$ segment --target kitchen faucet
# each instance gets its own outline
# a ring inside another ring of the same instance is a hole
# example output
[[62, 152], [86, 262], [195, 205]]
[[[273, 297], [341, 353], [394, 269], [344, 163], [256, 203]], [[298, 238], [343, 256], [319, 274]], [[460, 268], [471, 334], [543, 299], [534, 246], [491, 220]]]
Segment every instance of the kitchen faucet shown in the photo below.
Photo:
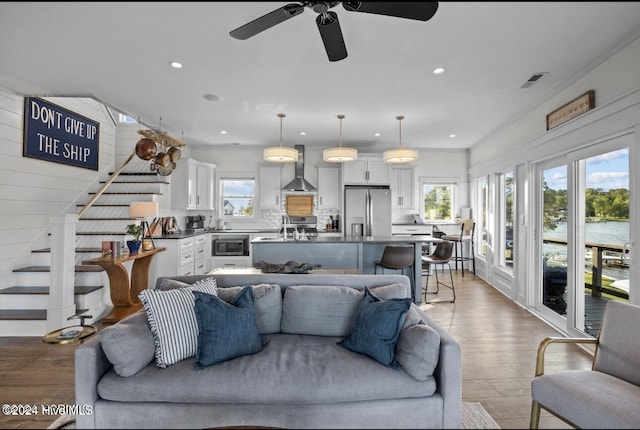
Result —
[[283, 242], [287, 242], [287, 224], [290, 223], [289, 216], [286, 214], [282, 216], [283, 224], [282, 231], [283, 229]]

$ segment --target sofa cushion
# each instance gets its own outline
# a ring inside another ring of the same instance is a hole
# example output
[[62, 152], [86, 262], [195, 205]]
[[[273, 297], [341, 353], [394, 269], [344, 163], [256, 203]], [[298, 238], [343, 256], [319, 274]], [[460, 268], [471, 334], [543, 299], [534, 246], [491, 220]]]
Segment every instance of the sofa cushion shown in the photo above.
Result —
[[[206, 279], [200, 279], [192, 284], [183, 282], [178, 280], [169, 278], [164, 278], [161, 283], [157, 289], [163, 291], [171, 290], [173, 289], [180, 288], [191, 287], [195, 285], [199, 285]], [[207, 281], [209, 282], [213, 281], [215, 284], [215, 278], [206, 278]], [[217, 282], [216, 287], [217, 289]]]
[[[363, 297], [363, 291], [350, 287], [325, 285], [293, 285], [287, 287], [283, 297], [281, 332], [286, 333], [345, 337], [350, 333], [354, 325], [358, 307]], [[407, 297], [407, 287], [402, 284], [391, 284], [372, 288], [372, 292], [387, 298], [402, 298]]]
[[[259, 334], [265, 334], [278, 333], [280, 329], [282, 313], [282, 293], [279, 284], [257, 284], [252, 286], [254, 298], [254, 313]], [[218, 288], [218, 297], [228, 303], [230, 303], [238, 293], [242, 290], [243, 286]]]
[[137, 373], [154, 359], [155, 353], [155, 347], [154, 338], [147, 320], [147, 316], [143, 309], [126, 317], [117, 324], [112, 325], [105, 328], [100, 332], [100, 340], [104, 353], [118, 375], [124, 377], [128, 377]]
[[404, 324], [405, 318], [411, 304], [411, 298], [382, 300], [372, 294], [368, 287], [365, 287], [364, 295], [359, 306], [355, 326], [349, 335], [339, 344], [349, 350], [367, 355], [384, 365], [394, 368], [398, 368], [395, 350], [397, 341]]
[[144, 402], [159, 403], [171, 403], [179, 399], [184, 403], [196, 403], [200, 404], [223, 403], [228, 405], [241, 404], [263, 409], [268, 405], [276, 404], [303, 405], [313, 404], [324, 406], [338, 402], [351, 402], [393, 399], [399, 400], [420, 398], [432, 395], [436, 389], [435, 378], [431, 377], [426, 381], [418, 381], [403, 371], [385, 367], [363, 354], [356, 354], [336, 344], [342, 337], [333, 337], [287, 334], [272, 334], [262, 336], [269, 343], [261, 352], [240, 357], [211, 366], [199, 371], [194, 371], [195, 356], [162, 369], [152, 364], [130, 378], [121, 378], [112, 371], [107, 372], [98, 384], [98, 392], [101, 398], [120, 402], [137, 402], [144, 409]]
[[284, 294], [282, 312], [281, 333], [306, 334], [328, 336], [346, 336], [351, 330], [354, 323], [357, 308], [362, 299], [362, 292], [350, 287], [339, 286], [296, 285], [287, 287]]
[[201, 370], [205, 367], [245, 355], [256, 353], [262, 350], [262, 346], [253, 311], [254, 303], [253, 290], [251, 286], [245, 286], [229, 304], [216, 296], [196, 291], [193, 291], [195, 302], [195, 313], [198, 325], [198, 343], [196, 357], [195, 370]]
[[166, 291], [156, 290], [143, 290], [139, 295], [148, 319], [149, 324], [154, 337], [155, 347], [156, 365], [162, 368], [195, 355], [197, 348], [197, 342], [198, 330], [194, 308], [194, 299], [192, 291], [199, 291], [209, 294], [216, 295], [216, 283], [214, 278], [205, 278], [187, 287], [171, 289]]
[[404, 328], [401, 332], [396, 347], [396, 355], [398, 364], [410, 375], [417, 380], [424, 381], [428, 379], [433, 373], [438, 363], [440, 350], [440, 336], [437, 331], [423, 322]]

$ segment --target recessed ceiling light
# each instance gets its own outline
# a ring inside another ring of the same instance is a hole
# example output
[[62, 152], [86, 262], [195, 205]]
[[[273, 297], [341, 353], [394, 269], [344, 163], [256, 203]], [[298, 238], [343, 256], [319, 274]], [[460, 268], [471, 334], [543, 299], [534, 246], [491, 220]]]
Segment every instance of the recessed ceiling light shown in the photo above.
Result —
[[433, 74], [440, 74], [444, 73], [445, 69], [441, 67], [439, 67], [433, 70]]
[[307, 133], [303, 131], [299, 133], [300, 135], [305, 136], [306, 134]]
[[171, 61], [170, 63], [171, 67], [178, 69], [184, 68], [183, 67], [182, 63], [175, 61]]
[[222, 134], [227, 134], [227, 131], [223, 130], [219, 132]]
[[449, 136], [450, 138], [454, 138], [457, 136], [454, 134], [450, 134]]
[[208, 93], [210, 94], [204, 94], [203, 97], [206, 100], [214, 102], [218, 102], [223, 100], [223, 98], [222, 97], [215, 94]]
[[378, 137], [382, 134], [380, 133], [375, 133], [374, 136], [376, 137]]

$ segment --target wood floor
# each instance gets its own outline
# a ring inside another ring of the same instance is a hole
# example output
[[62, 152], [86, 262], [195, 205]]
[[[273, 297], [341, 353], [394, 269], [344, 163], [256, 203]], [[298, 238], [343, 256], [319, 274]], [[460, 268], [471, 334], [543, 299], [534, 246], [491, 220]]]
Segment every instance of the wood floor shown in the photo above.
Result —
[[[469, 272], [463, 277], [453, 271], [456, 288], [456, 303], [434, 303], [421, 306], [462, 345], [463, 401], [480, 402], [503, 429], [528, 428], [530, 411], [530, 382], [534, 374], [536, 350], [539, 342], [545, 337], [559, 335], [556, 331]], [[44, 344], [39, 337], [0, 337], [0, 403], [12, 405], [74, 405], [74, 352], [76, 345], [56, 345]], [[557, 345], [547, 352], [547, 371], [569, 368], [590, 368], [590, 356], [578, 348], [568, 345]], [[40, 413], [32, 416], [14, 416], [0, 415], [0, 428], [46, 428], [57, 416], [44, 416]], [[565, 423], [543, 411], [539, 428], [570, 428]], [[452, 291], [441, 287], [439, 296], [429, 294], [429, 300], [436, 298], [449, 299]]]

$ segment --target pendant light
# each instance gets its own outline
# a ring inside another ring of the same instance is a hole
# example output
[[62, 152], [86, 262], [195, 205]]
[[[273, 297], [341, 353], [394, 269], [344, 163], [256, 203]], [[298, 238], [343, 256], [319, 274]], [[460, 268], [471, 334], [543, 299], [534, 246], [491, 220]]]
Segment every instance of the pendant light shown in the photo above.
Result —
[[282, 146], [282, 120], [286, 115], [283, 113], [278, 113], [277, 115], [280, 119], [280, 147], [271, 147], [264, 149], [263, 154], [263, 159], [267, 161], [274, 162], [296, 162], [298, 159], [298, 150], [291, 148]]
[[383, 158], [384, 162], [391, 163], [405, 163], [412, 162], [418, 159], [418, 151], [402, 147], [402, 129], [401, 122], [404, 118], [404, 116], [396, 116], [396, 118], [399, 122], [399, 147], [385, 151], [383, 154]]
[[336, 116], [340, 121], [339, 147], [328, 148], [323, 151], [323, 160], [327, 162], [339, 162], [352, 161], [357, 159], [357, 150], [353, 148], [342, 147], [342, 121], [345, 117], [345, 115], [340, 114]]

